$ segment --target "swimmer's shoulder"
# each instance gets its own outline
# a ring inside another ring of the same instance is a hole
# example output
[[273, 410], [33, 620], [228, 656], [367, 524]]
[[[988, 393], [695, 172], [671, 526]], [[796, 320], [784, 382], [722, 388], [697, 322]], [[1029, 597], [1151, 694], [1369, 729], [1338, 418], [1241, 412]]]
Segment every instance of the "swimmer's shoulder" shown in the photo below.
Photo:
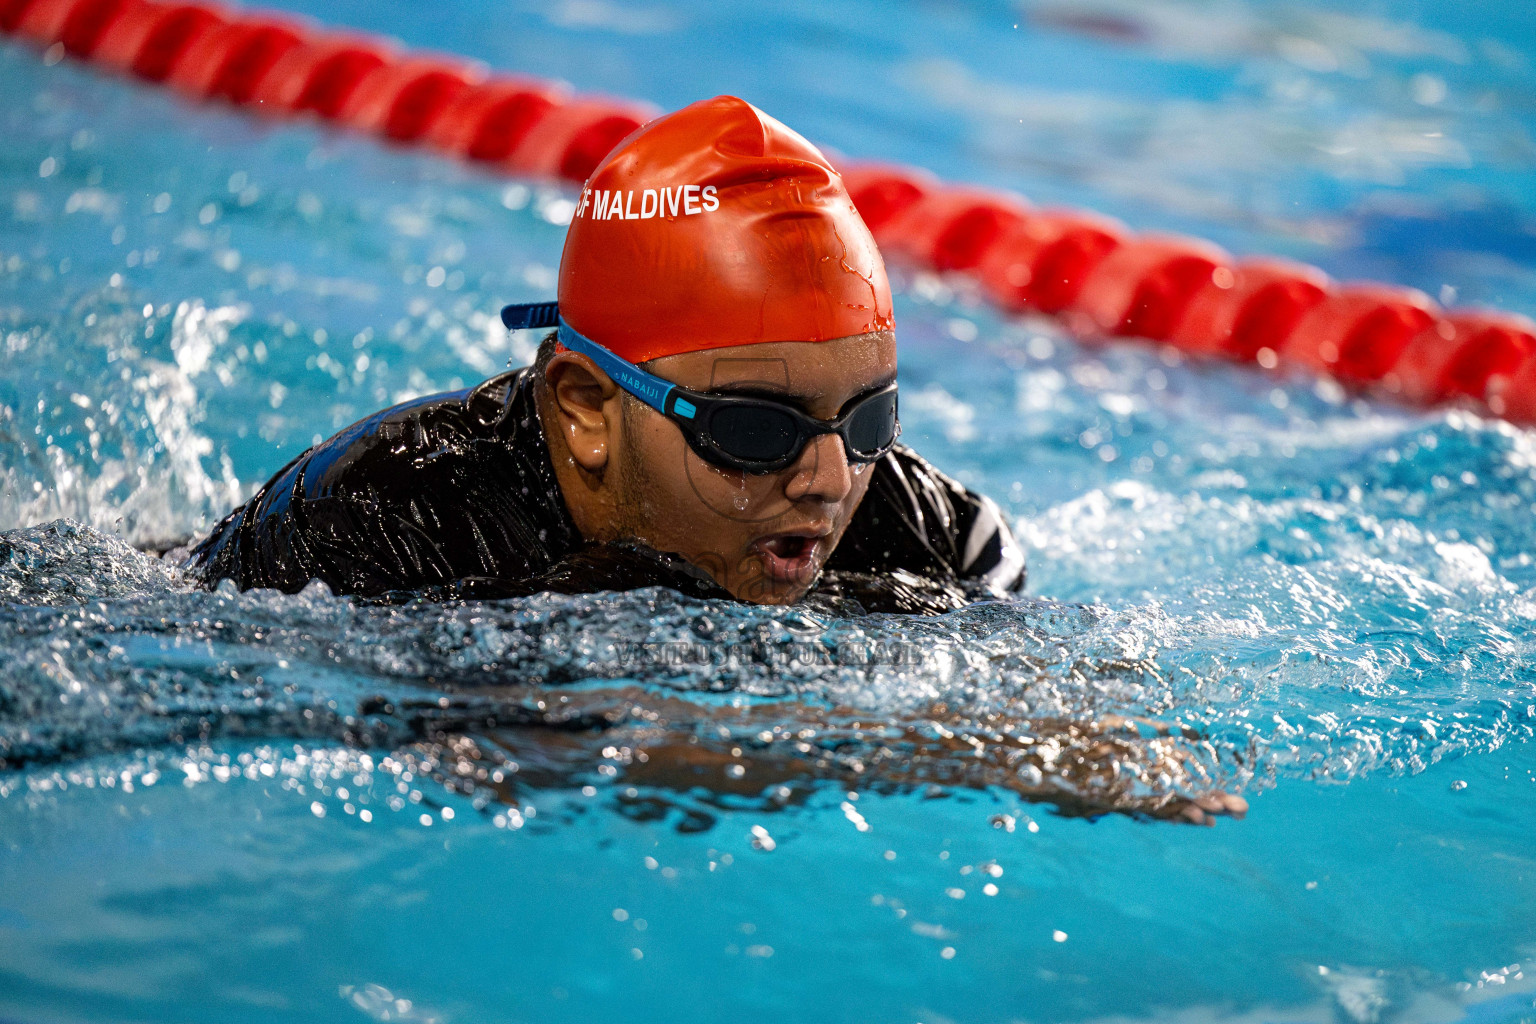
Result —
[[416, 398], [366, 416], [289, 461], [245, 504], [232, 511], [188, 556], [187, 566], [211, 579], [230, 577], [241, 586], [275, 586], [290, 591], [317, 577], [346, 592], [373, 590], [373, 576], [409, 576], [398, 566], [377, 564], [401, 544], [417, 543], [433, 551], [461, 552], [482, 536], [465, 520], [486, 515], [517, 521], [511, 552], [493, 561], [522, 564], [521, 549], [548, 535], [552, 543], [564, 537], [559, 516], [536, 497], [545, 490], [539, 459], [548, 462], [527, 390], [527, 370], [504, 373], [473, 387]]
[[532, 407], [531, 400], [519, 401], [528, 385], [526, 368], [500, 374], [472, 387], [414, 398], [364, 417], [303, 454], [295, 480], [308, 500], [318, 500], [362, 488], [378, 494], [396, 489], [419, 493], [421, 471], [439, 463], [443, 469], [458, 461], [480, 459], [499, 453], [515, 442], [520, 429], [534, 427], [522, 406]]

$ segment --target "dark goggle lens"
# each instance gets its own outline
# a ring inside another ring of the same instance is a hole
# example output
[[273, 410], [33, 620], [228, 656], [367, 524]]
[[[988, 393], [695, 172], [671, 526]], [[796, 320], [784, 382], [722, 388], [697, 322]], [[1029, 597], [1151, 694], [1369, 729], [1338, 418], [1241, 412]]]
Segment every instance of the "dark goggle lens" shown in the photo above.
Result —
[[722, 450], [739, 459], [767, 463], [781, 460], [792, 453], [798, 440], [799, 430], [793, 418], [786, 413], [767, 406], [728, 406], [718, 409], [710, 419], [709, 432], [712, 440]]
[[845, 426], [845, 435], [850, 455], [876, 458], [893, 444], [897, 435], [897, 394], [893, 391], [871, 397], [855, 408]]

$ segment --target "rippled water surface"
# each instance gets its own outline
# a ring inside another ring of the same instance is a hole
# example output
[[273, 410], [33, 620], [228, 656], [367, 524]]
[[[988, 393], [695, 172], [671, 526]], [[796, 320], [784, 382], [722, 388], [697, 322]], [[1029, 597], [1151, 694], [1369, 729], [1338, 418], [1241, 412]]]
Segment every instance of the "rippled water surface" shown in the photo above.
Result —
[[[1462, 411], [1418, 412], [1346, 395], [1330, 383], [1178, 361], [1145, 346], [1084, 347], [1045, 323], [1000, 320], [958, 282], [902, 273], [897, 292], [905, 435], [943, 468], [1003, 503], [1030, 549], [1029, 595], [929, 619], [711, 605], [663, 591], [448, 606], [355, 604], [315, 587], [299, 595], [197, 591], [175, 568], [135, 549], [198, 534], [308, 444], [384, 404], [477, 380], [531, 355], [492, 321], [501, 302], [551, 296], [570, 195], [315, 129], [250, 120], [4, 46], [0, 58], [0, 657], [0, 1017], [17, 1021], [393, 1020], [1262, 1021], [1536, 1021], [1536, 438]], [[996, 5], [621, 5], [291, 4], [309, 14], [668, 106], [732, 90], [845, 153], [899, 160], [1168, 228], [1417, 286], [1440, 297], [1536, 312], [1536, 21], [1528, 9], [1174, 0]], [[1250, 816], [1206, 830], [1163, 821], [1212, 788], [1244, 793]]]

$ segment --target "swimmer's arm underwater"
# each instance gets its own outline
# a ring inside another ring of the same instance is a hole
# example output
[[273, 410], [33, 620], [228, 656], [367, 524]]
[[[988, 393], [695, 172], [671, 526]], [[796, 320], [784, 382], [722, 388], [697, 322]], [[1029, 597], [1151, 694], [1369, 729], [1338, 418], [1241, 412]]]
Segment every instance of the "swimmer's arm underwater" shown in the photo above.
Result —
[[[1222, 816], [1242, 819], [1249, 807], [1240, 795], [1222, 790], [1199, 754], [1199, 737], [1185, 729], [1109, 715], [1086, 721], [1062, 718], [1016, 719], [1002, 713], [971, 718], [942, 705], [890, 719], [844, 707], [816, 709], [795, 701], [755, 704], [745, 708], [712, 707], [629, 688], [571, 693], [540, 688], [536, 707], [543, 709], [520, 726], [475, 726], [472, 698], [460, 695], [445, 713], [436, 703], [423, 706], [434, 737], [426, 758], [461, 778], [488, 777], [479, 770], [505, 755], [522, 768], [497, 790], [502, 800], [514, 801], [516, 783], [565, 787], [611, 761], [621, 782], [677, 793], [708, 791], [706, 802], [759, 799], [767, 810], [806, 798], [800, 783], [833, 781], [851, 790], [1003, 789], [1026, 801], [1051, 804], [1064, 815], [1093, 817], [1108, 813], [1204, 825]], [[506, 723], [507, 704], [498, 701], [499, 722]]]
[[[896, 788], [929, 787], [972, 789], [999, 787], [1027, 801], [1051, 804], [1063, 815], [1091, 817], [1112, 813], [1212, 826], [1218, 816], [1244, 817], [1249, 805], [1241, 796], [1212, 788], [1200, 765], [1167, 733], [1151, 739], [1126, 720], [1113, 716], [1089, 722], [1050, 718], [1027, 722], [954, 722], [958, 729], [922, 717], [883, 723], [866, 715], [827, 730], [793, 756], [775, 748], [737, 756], [717, 743], [675, 742], [645, 747], [646, 761], [630, 764], [625, 780], [681, 791], [702, 785], [721, 795], [760, 795], [766, 785], [808, 778], [835, 780], [852, 788]], [[739, 789], [732, 781], [731, 764], [745, 764]]]

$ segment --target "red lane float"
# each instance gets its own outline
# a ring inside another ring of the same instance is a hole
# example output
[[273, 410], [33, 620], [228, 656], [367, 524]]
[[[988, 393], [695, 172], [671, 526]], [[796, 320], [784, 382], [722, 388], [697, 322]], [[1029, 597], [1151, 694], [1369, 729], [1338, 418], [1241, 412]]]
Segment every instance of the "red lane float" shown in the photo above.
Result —
[[12, 2], [0, 17], [0, 22], [6, 29], [20, 37], [47, 47], [59, 42], [65, 22], [74, 4], [74, 0], [22, 0]]
[[1252, 260], [1230, 268], [1216, 267], [1207, 283], [1196, 290], [1167, 340], [1183, 352], [1198, 356], [1221, 356], [1242, 361], [1256, 361], [1271, 369], [1279, 363], [1277, 354], [1304, 314], [1322, 301], [1332, 286], [1324, 272], [1304, 264], [1279, 260]]
[[1000, 236], [978, 263], [977, 274], [986, 292], [1007, 311], [1031, 310], [1050, 315], [1059, 315], [1073, 307], [1091, 272], [1130, 237], [1127, 228], [1115, 220], [1083, 211], [1043, 210]]
[[128, 8], [139, 6], [135, 0], [80, 0], [74, 3], [39, 2], [32, 4], [24, 21], [24, 28], [30, 28], [40, 38], [46, 38], [62, 44], [66, 52], [77, 57], [89, 58], [100, 40], [115, 24]]
[[1511, 373], [1496, 375], [1489, 380], [1487, 395], [1488, 406], [1493, 413], [1519, 423], [1536, 424], [1536, 354], [1532, 354]]
[[906, 259], [942, 272], [974, 270], [989, 250], [1002, 236], [1025, 222], [1031, 214], [1024, 198], [1015, 195], [960, 188], [930, 191], [900, 206], [882, 221], [879, 231], [872, 230], [883, 250], [896, 259]]
[[1344, 287], [1331, 294], [1301, 317], [1278, 353], [1282, 361], [1336, 376], [1343, 382], [1359, 385], [1379, 381], [1394, 365], [1411, 340], [1436, 322], [1438, 311], [1427, 295], [1415, 290], [1366, 284]]
[[1148, 235], [1128, 240], [1111, 251], [1090, 269], [1073, 304], [1075, 315], [1070, 323], [1078, 333], [1088, 336], [1133, 336], [1155, 341], [1167, 341], [1195, 294], [1221, 270], [1230, 275], [1230, 257], [1218, 247], [1197, 239], [1169, 236]]
[[251, 103], [268, 113], [281, 115], [309, 112], [328, 120], [335, 120], [364, 79], [385, 67], [393, 58], [392, 53], [369, 38], [337, 35], [310, 40], [283, 53], [263, 76], [251, 94]]
[[9, 33], [16, 32], [20, 22], [30, 4], [30, 0], [0, 0], [0, 30]]
[[521, 142], [514, 146], [500, 165], [510, 173], [583, 182], [600, 161], [619, 141], [660, 113], [659, 107], [622, 100], [585, 97], [549, 109], [531, 125]]
[[242, 106], [252, 100], [266, 75], [288, 51], [301, 46], [307, 27], [295, 20], [262, 18], [238, 20], [221, 25], [200, 36], [184, 49], [165, 79], [169, 85], [196, 98], [221, 98]]
[[1383, 387], [1418, 404], [1434, 404], [1460, 397], [1481, 400], [1487, 393], [1491, 378], [1513, 376], [1528, 359], [1536, 354], [1536, 324], [1527, 318], [1493, 311], [1454, 311], [1432, 324], [1408, 343], [1396, 365], [1383, 378]]
[[435, 118], [425, 140], [430, 145], [458, 157], [494, 163], [505, 162], [533, 128], [552, 110], [569, 102], [571, 92], [563, 87], [530, 77], [518, 76], [501, 76], [466, 89]]
[[173, 4], [137, 3], [128, 8], [113, 26], [97, 43], [93, 59], [117, 71], [130, 72], [151, 81], [163, 81], [187, 49], [204, 36], [230, 20], [230, 13], [223, 8], [204, 4]]
[[[1318, 268], [1276, 259], [1235, 260], [1201, 239], [1136, 234], [1117, 221], [1084, 211], [1036, 209], [1018, 195], [944, 183], [926, 171], [899, 165], [844, 163], [843, 174], [852, 199], [890, 259], [926, 271], [969, 274], [1003, 311], [1050, 315], [1084, 336], [1138, 337], [1165, 344], [1187, 355], [1256, 362], [1267, 369], [1299, 367], [1418, 403], [1469, 402], [1518, 422], [1536, 423], [1536, 322], [1493, 310], [1442, 310], [1420, 292], [1374, 284], [1336, 285]], [[403, 144], [422, 144], [514, 174], [581, 182], [616, 143], [658, 113], [657, 108], [620, 99], [573, 95], [565, 85], [517, 75], [489, 76], [483, 67], [452, 57], [400, 53], [386, 40], [359, 34], [322, 32], [308, 21], [192, 0], [0, 0], [0, 30], [149, 81], [163, 81], [192, 97], [223, 100], [277, 116], [313, 116]]]
[[931, 192], [938, 192], [944, 187], [936, 176], [918, 169], [876, 164], [857, 164], [843, 169], [844, 183], [855, 206], [878, 241], [885, 244], [881, 236], [890, 220]]
[[485, 76], [483, 70], [470, 64], [417, 56], [387, 64], [362, 80], [338, 115], [338, 120], [355, 130], [378, 135], [399, 143], [408, 144], [422, 139], [451, 106], [476, 82]]

